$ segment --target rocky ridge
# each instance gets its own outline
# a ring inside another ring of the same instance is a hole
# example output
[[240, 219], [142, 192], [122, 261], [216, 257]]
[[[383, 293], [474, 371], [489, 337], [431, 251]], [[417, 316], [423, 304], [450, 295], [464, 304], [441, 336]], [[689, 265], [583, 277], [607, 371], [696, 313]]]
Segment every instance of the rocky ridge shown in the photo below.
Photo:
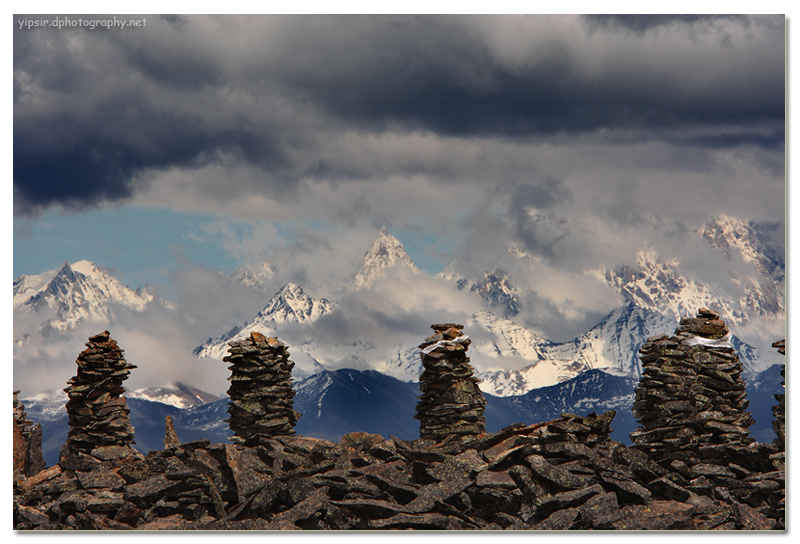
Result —
[[18, 398], [20, 391], [15, 390], [13, 394], [13, 455], [14, 477], [18, 478], [32, 476], [46, 467], [42, 451], [42, 434], [41, 425], [28, 419], [23, 405]]
[[[364, 433], [350, 433], [337, 443], [307, 437], [285, 436], [270, 438], [253, 447], [195, 441], [151, 452], [143, 458], [100, 460], [80, 466], [61, 463], [15, 485], [14, 522], [15, 529], [263, 530], [412, 529], [556, 530], [571, 529], [625, 530], [783, 529], [783, 520], [762, 501], [775, 481], [741, 467], [740, 485], [753, 491], [742, 501], [721, 488], [691, 489], [681, 484], [683, 476], [648, 459], [644, 453], [607, 437], [615, 412], [583, 417], [567, 414], [554, 421], [532, 425], [515, 424], [496, 433], [463, 439], [454, 435], [438, 443], [429, 439], [403, 440]], [[764, 447], [751, 450], [754, 456], [765, 459]]]
[[[652, 458], [652, 441], [628, 447], [609, 438], [615, 411], [597, 415], [562, 414], [557, 420], [529, 425], [518, 423], [494, 433], [439, 433], [436, 439], [424, 438], [408, 441], [366, 433], [349, 433], [337, 443], [300, 436], [260, 436], [256, 443], [212, 444], [206, 439], [181, 444], [168, 419], [165, 426], [165, 448], [143, 456], [135, 452], [109, 451], [114, 445], [94, 448], [77, 456], [65, 456], [60, 463], [26, 478], [19, 472], [14, 479], [14, 529], [265, 530], [310, 529], [432, 529], [545, 530], [568, 529], [630, 530], [785, 530], [785, 453], [779, 440], [761, 445], [748, 440], [709, 446], [705, 441], [690, 442], [699, 461], [692, 464], [675, 459]], [[726, 326], [711, 314], [701, 315], [678, 328], [676, 336], [692, 331], [695, 346], [724, 341]], [[447, 326], [427, 347], [461, 338], [460, 329]], [[672, 353], [662, 352], [655, 360], [668, 367]], [[646, 391], [651, 375], [643, 375], [639, 388]], [[638, 406], [644, 422], [652, 405]], [[692, 425], [708, 421], [697, 412]], [[726, 397], [724, 388], [707, 395]]]

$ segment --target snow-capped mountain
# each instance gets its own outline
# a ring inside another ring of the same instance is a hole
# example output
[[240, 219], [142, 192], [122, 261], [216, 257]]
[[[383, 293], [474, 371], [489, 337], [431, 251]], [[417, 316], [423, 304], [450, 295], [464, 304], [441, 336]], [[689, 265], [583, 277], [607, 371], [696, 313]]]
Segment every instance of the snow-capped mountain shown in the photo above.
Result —
[[611, 269], [603, 269], [593, 272], [599, 279], [619, 291], [626, 300], [640, 307], [667, 314], [676, 318], [695, 315], [698, 308], [707, 308], [720, 313], [722, 319], [729, 323], [741, 323], [746, 318], [731, 298], [693, 278], [684, 276], [680, 268], [680, 261], [676, 259], [662, 261], [654, 250], [642, 250], [638, 252], [635, 266], [621, 265]]
[[265, 262], [255, 265], [244, 265], [236, 269], [230, 276], [232, 280], [262, 292], [267, 286], [269, 281], [274, 277], [276, 272], [270, 263]]
[[543, 361], [547, 356], [547, 349], [554, 344], [549, 341], [536, 335], [507, 318], [501, 317], [487, 311], [474, 313], [470, 318], [466, 330], [478, 331], [483, 329], [491, 334], [486, 341], [482, 335], [480, 340], [476, 339], [470, 347], [470, 354], [473, 359], [488, 359], [492, 357], [509, 358], [514, 357], [532, 361]]
[[519, 290], [512, 282], [509, 273], [497, 266], [493, 271], [484, 271], [481, 278], [473, 282], [459, 275], [451, 265], [441, 273], [440, 277], [454, 282], [458, 290], [465, 290], [469, 285], [469, 291], [482, 299], [488, 308], [504, 317], [512, 317], [518, 315], [520, 311], [522, 300]]
[[130, 391], [126, 392], [126, 398], [133, 398], [166, 404], [183, 409], [192, 408], [219, 400], [220, 397], [193, 387], [187, 385], [180, 382], [176, 382], [161, 386], [157, 386]]
[[305, 324], [313, 322], [322, 316], [331, 312], [334, 307], [333, 303], [324, 298], [318, 300], [307, 295], [300, 285], [289, 283], [280, 289], [270, 300], [264, 309], [259, 312], [253, 319], [240, 327], [236, 327], [217, 339], [211, 339], [194, 350], [194, 354], [201, 358], [207, 357], [221, 359], [227, 354], [229, 342], [247, 337], [253, 330], [269, 336], [274, 336], [282, 323], [298, 323]]
[[520, 395], [532, 389], [557, 384], [592, 369], [600, 369], [608, 373], [636, 378], [641, 374], [638, 350], [649, 336], [673, 332], [676, 322], [657, 313], [640, 308], [630, 303], [612, 311], [597, 325], [569, 342], [553, 343], [537, 337], [525, 329], [506, 319], [495, 318], [490, 322], [487, 314], [473, 316], [473, 320], [481, 320], [500, 337], [507, 340], [509, 348], [500, 353], [521, 354], [532, 363], [517, 369], [491, 369], [478, 371], [482, 390], [499, 396]]
[[742, 292], [738, 299], [739, 306], [744, 314], [750, 317], [757, 316], [775, 317], [785, 312], [785, 249], [775, 249], [763, 234], [758, 225], [726, 216], [719, 216], [704, 225], [698, 232], [710, 246], [722, 252], [730, 263], [735, 263], [737, 259], [753, 265], [758, 273], [747, 274], [732, 272], [732, 281], [741, 288]]
[[[464, 331], [472, 340], [468, 353], [483, 392], [498, 396], [521, 395], [533, 389], [558, 384], [589, 370], [598, 369], [608, 373], [638, 379], [641, 372], [638, 350], [648, 337], [673, 332], [677, 324], [677, 320], [629, 303], [612, 311], [592, 329], [567, 342], [555, 343], [539, 336], [509, 319], [484, 311], [473, 314], [465, 322]], [[390, 357], [384, 356], [373, 368], [404, 381], [417, 381], [422, 369], [418, 349], [411, 347], [404, 349], [395, 346]], [[740, 342], [738, 350], [746, 368], [758, 359], [758, 350]], [[510, 363], [517, 365], [516, 369], [507, 368]]]
[[[703, 307], [719, 312], [722, 319], [733, 325], [746, 323], [756, 316], [781, 317], [785, 311], [784, 279], [785, 275], [785, 260], [781, 249], [774, 249], [754, 224], [726, 216], [718, 216], [693, 232], [712, 248], [721, 252], [732, 265], [726, 270], [720, 270], [722, 281], [729, 281], [738, 288], [734, 292], [692, 276], [682, 265], [679, 259], [661, 259], [655, 250], [649, 249], [638, 252], [635, 265], [623, 264], [611, 269], [600, 269], [592, 272], [597, 278], [620, 292], [625, 299], [641, 307], [678, 317], [692, 316], [697, 309]], [[738, 263], [752, 263], [752, 273], [743, 272]]]
[[256, 317], [253, 324], [264, 323], [283, 323], [287, 322], [304, 323], [313, 321], [333, 310], [333, 304], [328, 300], [324, 298], [318, 300], [314, 299], [305, 293], [301, 286], [290, 283], [280, 289], [272, 298], [267, 305]]
[[[482, 390], [498, 396], [521, 395], [530, 390], [563, 382], [590, 370], [600, 370], [615, 375], [637, 379], [641, 376], [640, 347], [651, 336], [673, 333], [679, 321], [670, 316], [628, 303], [606, 315], [596, 326], [572, 340], [564, 343], [552, 343], [538, 337], [506, 319], [496, 318], [487, 327], [499, 337], [509, 339], [510, 349], [499, 351], [509, 355], [522, 354], [533, 362], [519, 369], [510, 369], [483, 370], [480, 365], [485, 363], [479, 350], [484, 346], [477, 346], [476, 354], [470, 346], [470, 355], [476, 367]], [[744, 372], [752, 375], [766, 368], [759, 349], [744, 342], [734, 336], [732, 342], [743, 366]], [[482, 320], [486, 324], [489, 314], [476, 314], [473, 318], [473, 323]]]
[[398, 239], [393, 236], [384, 228], [363, 257], [361, 269], [356, 273], [353, 285], [356, 289], [367, 288], [378, 278], [384, 277], [387, 268], [399, 265], [405, 266], [413, 271], [418, 272], [417, 268]]
[[509, 274], [500, 268], [497, 268], [493, 271], [484, 273], [482, 278], [470, 287], [470, 291], [487, 301], [492, 308], [500, 308], [504, 316], [508, 317], [512, 317], [520, 313], [521, 298], [518, 290], [511, 282]]
[[153, 302], [157, 297], [152, 291], [139, 289], [134, 290], [124, 285], [114, 276], [98, 267], [90, 261], [83, 260], [72, 264], [66, 262], [59, 269], [34, 276], [23, 275], [14, 280], [14, 310], [46, 315], [46, 319], [39, 327], [64, 331], [74, 328], [79, 322], [106, 322], [114, 319], [119, 310], [142, 311], [148, 303]]
[[765, 277], [781, 282], [785, 276], [785, 257], [782, 252], [772, 247], [762, 234], [757, 225], [735, 218], [723, 215], [719, 215], [702, 226], [698, 232], [707, 243], [725, 254], [729, 260], [739, 257], [745, 261], [754, 263], [761, 274]]

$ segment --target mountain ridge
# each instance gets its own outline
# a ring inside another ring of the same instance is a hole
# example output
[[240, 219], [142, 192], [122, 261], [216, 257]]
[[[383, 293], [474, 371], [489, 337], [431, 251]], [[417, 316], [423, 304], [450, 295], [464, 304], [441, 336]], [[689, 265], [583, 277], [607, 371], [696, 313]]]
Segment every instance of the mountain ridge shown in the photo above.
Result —
[[140, 288], [135, 290], [123, 285], [116, 277], [102, 270], [91, 261], [83, 260], [72, 264], [65, 262], [59, 269], [34, 276], [22, 276], [14, 280], [14, 308], [27, 310], [32, 313], [54, 312], [55, 316], [42, 323], [39, 328], [49, 327], [57, 330], [64, 331], [74, 328], [78, 323], [86, 321], [97, 322], [113, 320], [116, 311], [121, 308], [139, 312], [156, 299], [156, 295]]
[[376, 279], [384, 277], [387, 268], [400, 265], [404, 266], [415, 272], [419, 271], [400, 241], [383, 228], [363, 257], [361, 267], [354, 277], [353, 286], [356, 289], [369, 288]]

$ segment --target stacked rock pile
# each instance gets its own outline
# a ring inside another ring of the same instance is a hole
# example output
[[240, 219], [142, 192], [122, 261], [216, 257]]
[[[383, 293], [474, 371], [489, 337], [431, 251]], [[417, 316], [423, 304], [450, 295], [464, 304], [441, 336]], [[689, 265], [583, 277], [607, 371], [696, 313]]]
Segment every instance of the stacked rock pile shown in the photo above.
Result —
[[14, 476], [15, 480], [21, 477], [31, 476], [46, 468], [42, 450], [42, 436], [41, 425], [28, 419], [24, 409], [24, 405], [18, 399], [19, 390], [14, 390], [13, 395], [13, 417], [14, 425], [13, 452]]
[[683, 319], [672, 337], [665, 335], [649, 338], [640, 350], [643, 369], [633, 408], [641, 427], [630, 434], [635, 446], [666, 468], [674, 463], [683, 466], [728, 464], [728, 450], [744, 447], [753, 442], [747, 430], [753, 422], [751, 414], [745, 411], [747, 404], [744, 381], [741, 377], [742, 366], [731, 344], [728, 328], [715, 312], [701, 308], [696, 318]]
[[78, 374], [67, 382], [71, 385], [64, 390], [70, 396], [66, 406], [70, 427], [66, 443], [61, 453], [61, 459], [88, 454], [106, 458], [110, 455], [128, 456], [133, 453], [134, 431], [128, 417], [129, 412], [122, 384], [135, 366], [126, 361], [116, 341], [111, 339], [108, 330], [89, 338], [86, 349], [77, 357]]
[[782, 527], [755, 507], [727, 496], [703, 497], [672, 482], [678, 475], [647, 459], [644, 453], [608, 438], [613, 412], [583, 417], [567, 414], [555, 421], [531, 425], [515, 424], [496, 433], [465, 439], [455, 434], [442, 441], [419, 439], [408, 441], [365, 433], [350, 433], [337, 443], [297, 436], [266, 438], [258, 445], [210, 444], [206, 441], [187, 442], [114, 468], [104, 465], [88, 473], [75, 473], [58, 465], [28, 480], [14, 494], [14, 529], [197, 529], [201, 530], [484, 529], [492, 530], [607, 529], [741, 529], [762, 530]]
[[234, 435], [231, 439], [235, 443], [254, 445], [264, 438], [275, 436], [295, 434], [294, 427], [301, 414], [293, 410], [293, 400], [295, 393], [292, 384], [291, 373], [294, 363], [288, 359], [289, 354], [286, 346], [276, 338], [269, 338], [257, 332], [252, 332], [249, 338], [239, 341], [230, 342], [229, 355], [222, 359], [230, 364], [231, 375], [229, 379], [231, 384], [227, 392], [230, 398], [228, 410], [229, 417], [227, 421]]
[[[779, 404], [772, 409], [774, 418], [773, 423], [773, 427], [776, 433], [778, 443], [781, 448], [785, 448], [785, 393], [783, 393], [774, 395]], [[772, 344], [772, 347], [777, 348], [778, 352], [785, 356], [785, 339]], [[785, 364], [781, 366], [781, 377], [785, 380]], [[785, 381], [781, 382], [785, 388]]]
[[484, 410], [486, 401], [478, 386], [467, 356], [467, 350], [471, 341], [463, 332], [463, 325], [453, 324], [436, 324], [431, 326], [435, 334], [427, 338], [419, 347], [424, 370], [420, 378], [420, 389], [422, 393], [417, 404], [415, 418], [420, 421], [420, 437], [441, 440], [452, 434], [460, 436], [476, 436], [485, 432]]
[[[758, 485], [766, 497], [766, 501], [772, 509], [772, 517], [779, 519], [785, 519], [785, 435], [786, 431], [785, 410], [785, 393], [775, 394], [778, 405], [773, 408], [773, 427], [777, 436], [771, 445], [776, 451], [770, 451], [769, 458], [774, 467], [774, 471], [753, 476], [747, 479], [754, 485]], [[781, 340], [772, 344], [782, 355], [785, 355], [785, 340]], [[785, 363], [781, 368], [781, 376], [785, 379]], [[785, 381], [781, 384], [785, 387]]]

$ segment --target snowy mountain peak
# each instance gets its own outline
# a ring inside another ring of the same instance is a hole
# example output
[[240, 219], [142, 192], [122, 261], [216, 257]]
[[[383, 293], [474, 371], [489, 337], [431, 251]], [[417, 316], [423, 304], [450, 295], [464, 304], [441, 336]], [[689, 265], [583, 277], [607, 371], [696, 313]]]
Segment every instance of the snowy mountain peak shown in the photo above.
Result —
[[[257, 314], [254, 319], [240, 327], [235, 327], [227, 333], [216, 339], [209, 339], [206, 343], [196, 348], [193, 352], [199, 358], [212, 358], [221, 359], [227, 352], [229, 342], [247, 337], [253, 330], [269, 336], [276, 335], [280, 324], [285, 323], [297, 323], [308, 324], [333, 311], [334, 303], [324, 298], [318, 300], [311, 297], [305, 293], [301, 286], [293, 283], [288, 283], [283, 287], [271, 298], [266, 307]], [[289, 345], [290, 351], [294, 350], [294, 346]]]
[[23, 309], [35, 313], [41, 311], [55, 311], [56, 318], [47, 320], [43, 325], [58, 330], [69, 330], [81, 321], [108, 321], [117, 308], [136, 311], [142, 311], [148, 303], [155, 299], [155, 295], [145, 290], [135, 290], [123, 285], [114, 275], [102, 270], [90, 261], [83, 260], [72, 264], [66, 262], [57, 270], [48, 272], [35, 276], [22, 276], [14, 280], [14, 310]]
[[676, 318], [694, 314], [698, 308], [709, 308], [720, 313], [724, 320], [733, 323], [743, 322], [745, 316], [737, 310], [733, 301], [696, 280], [683, 274], [680, 268], [680, 261], [676, 259], [661, 260], [655, 251], [649, 249], [638, 252], [635, 266], [621, 265], [611, 269], [602, 269], [592, 272], [596, 277], [618, 291], [628, 301], [639, 307], [664, 313]]
[[404, 265], [416, 272], [417, 268], [405, 250], [400, 241], [383, 228], [363, 258], [361, 268], [355, 277], [354, 288], [360, 288], [369, 287], [376, 278], [383, 277], [387, 268], [400, 264]]
[[160, 386], [145, 388], [127, 392], [126, 397], [151, 401], [169, 405], [184, 409], [197, 407], [220, 399], [220, 397], [206, 392], [180, 382], [176, 382]]
[[[520, 313], [522, 302], [518, 288], [512, 284], [510, 275], [498, 266], [492, 271], [484, 271], [480, 279], [471, 283], [469, 291], [484, 300], [488, 307], [495, 311], [499, 308], [504, 317], [512, 317]], [[463, 290], [470, 284], [470, 280], [463, 277], [457, 272], [455, 265], [451, 263], [437, 276], [455, 283], [458, 290]]]
[[263, 290], [266, 286], [268, 281], [274, 277], [275, 273], [275, 269], [267, 261], [256, 265], [244, 265], [236, 269], [231, 275], [231, 279], [249, 287], [259, 290]]
[[753, 224], [739, 219], [723, 215], [719, 215], [701, 227], [698, 232], [709, 245], [723, 252], [730, 261], [735, 255], [739, 255], [745, 262], [753, 263], [764, 277], [782, 281], [784, 277], [784, 257], [769, 247]]
[[288, 283], [275, 294], [264, 309], [258, 315], [256, 320], [265, 322], [270, 321], [278, 323], [285, 322], [294, 322], [303, 323], [313, 321], [333, 310], [333, 304], [328, 300], [324, 298], [317, 300], [307, 295], [301, 287], [293, 283]]
[[500, 268], [497, 268], [492, 272], [487, 271], [483, 273], [483, 278], [471, 286], [470, 291], [478, 295], [482, 298], [487, 301], [490, 307], [498, 307], [502, 308], [504, 315], [510, 317], [519, 314], [520, 310], [521, 301], [518, 289], [512, 284], [509, 274]]

